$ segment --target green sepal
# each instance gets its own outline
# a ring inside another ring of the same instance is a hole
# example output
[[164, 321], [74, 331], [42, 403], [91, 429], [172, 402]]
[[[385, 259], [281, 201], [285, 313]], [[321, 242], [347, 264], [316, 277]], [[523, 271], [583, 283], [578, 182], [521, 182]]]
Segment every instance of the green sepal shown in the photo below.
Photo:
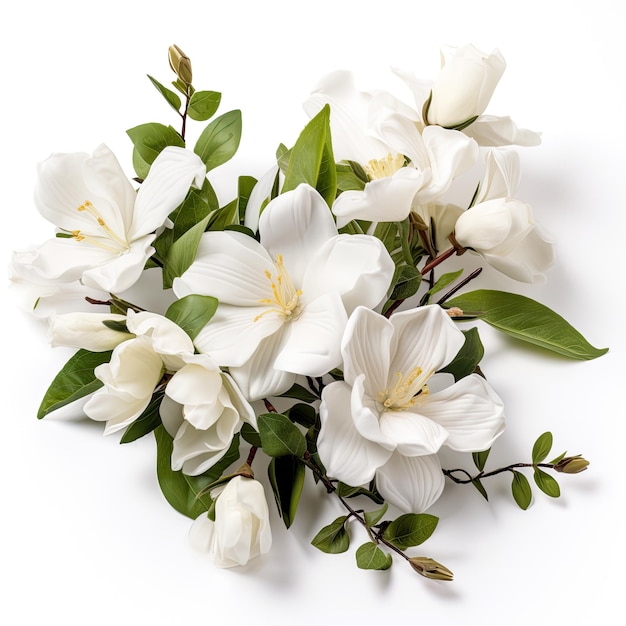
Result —
[[339, 554], [347, 551], [350, 544], [350, 538], [345, 525], [347, 520], [347, 516], [341, 516], [328, 525], [322, 528], [316, 535], [310, 543], [323, 552], [330, 554]]
[[537, 464], [543, 462], [549, 454], [553, 444], [553, 438], [551, 432], [545, 432], [538, 437], [533, 446], [532, 453], [532, 463]]
[[259, 415], [257, 418], [258, 431], [261, 438], [262, 446], [265, 453], [273, 457], [278, 457], [290, 455], [301, 458], [307, 450], [307, 444], [305, 436], [296, 425], [292, 423], [286, 415], [275, 413], [265, 413]]
[[195, 91], [191, 96], [187, 110], [188, 117], [196, 121], [206, 121], [214, 115], [218, 109], [221, 101], [221, 93], [213, 91]]
[[46, 392], [38, 410], [37, 418], [41, 419], [50, 413], [87, 395], [92, 394], [104, 384], [95, 376], [94, 369], [100, 365], [110, 361], [112, 351], [98, 352], [93, 352], [81, 349], [76, 352], [66, 363], [53, 380]]
[[360, 569], [379, 570], [386, 570], [390, 568], [392, 564], [392, 558], [390, 554], [386, 554], [377, 546], [372, 542], [366, 542], [357, 549], [355, 554], [357, 565]]
[[150, 75], [147, 75], [149, 79], [157, 90], [158, 90], [171, 107], [177, 112], [180, 112], [181, 103], [181, 99], [177, 94], [166, 87]]
[[289, 455], [272, 458], [268, 466], [268, 475], [275, 498], [278, 510], [287, 529], [291, 526], [295, 517], [303, 488], [306, 471], [305, 466], [295, 456]]
[[195, 144], [194, 151], [206, 165], [207, 172], [225, 163], [233, 157], [239, 147], [242, 130], [242, 122], [241, 111], [233, 110], [220, 116], [207, 125]]
[[215, 465], [206, 472], [198, 476], [189, 476], [180, 471], [174, 471], [171, 467], [171, 457], [173, 449], [173, 440], [161, 424], [154, 430], [157, 446], [157, 477], [162, 493], [171, 506], [180, 513], [192, 519], [197, 517], [210, 509], [212, 502], [210, 494], [205, 491], [207, 487], [219, 479], [225, 470], [239, 458], [239, 434], [235, 436], [225, 456]]
[[239, 223], [242, 224], [244, 223], [246, 209], [251, 194], [254, 188], [257, 183], [257, 179], [251, 176], [238, 176], [238, 209]]
[[400, 516], [386, 527], [383, 534], [386, 539], [402, 550], [419, 545], [428, 539], [433, 533], [438, 523], [438, 518], [429, 514], [415, 514], [409, 513]]
[[122, 333], [127, 334], [131, 334], [128, 329], [125, 321], [111, 320], [103, 320], [102, 322], [104, 326], [112, 330]]
[[465, 340], [463, 345], [453, 360], [444, 368], [440, 371], [444, 373], [448, 373], [453, 375], [456, 381], [475, 372], [476, 368], [483, 357], [484, 353], [484, 348], [479, 335], [478, 329], [474, 327], [463, 332]]
[[512, 337], [544, 348], [572, 359], [587, 360], [596, 358], [606, 353], [608, 348], [599, 349], [594, 347], [562, 317], [547, 307], [525, 296], [494, 290], [476, 290], [447, 301], [446, 307], [458, 307], [465, 312], [474, 314], [491, 326]]
[[539, 468], [535, 467], [533, 476], [535, 481], [540, 490], [550, 497], [557, 498], [560, 496], [560, 488], [557, 481], [549, 474]]
[[146, 123], [130, 129], [126, 131], [139, 155], [144, 162], [151, 165], [163, 149], [169, 146], [185, 147], [185, 143], [181, 136], [173, 127], [164, 125], [159, 123]]
[[130, 443], [148, 434], [156, 429], [161, 424], [161, 420], [159, 411], [162, 400], [164, 396], [164, 389], [154, 393], [148, 405], [141, 415], [130, 424], [126, 429], [120, 440], [120, 444]]
[[210, 320], [216, 312], [218, 304], [218, 300], [214, 297], [194, 294], [190, 294], [172, 303], [168, 308], [165, 314], [165, 317], [176, 324], [186, 332], [193, 341], [198, 334]]
[[529, 482], [525, 475], [518, 471], [513, 470], [513, 478], [511, 486], [512, 494], [515, 501], [521, 509], [526, 510], [529, 506], [532, 500], [532, 490]]

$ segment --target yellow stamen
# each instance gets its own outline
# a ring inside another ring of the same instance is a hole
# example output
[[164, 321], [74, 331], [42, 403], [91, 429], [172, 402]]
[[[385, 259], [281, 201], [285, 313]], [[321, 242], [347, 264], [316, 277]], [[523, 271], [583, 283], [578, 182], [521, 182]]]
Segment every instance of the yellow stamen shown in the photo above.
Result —
[[421, 399], [430, 392], [426, 383], [432, 374], [432, 371], [424, 373], [422, 369], [418, 366], [411, 371], [406, 377], [400, 371], [394, 374], [397, 380], [393, 388], [390, 393], [388, 388], [378, 393], [377, 400], [385, 409], [392, 410], [401, 410], [409, 408], [413, 406]]
[[370, 180], [375, 180], [392, 176], [405, 165], [405, 157], [400, 154], [395, 155], [395, 157], [390, 154], [385, 158], [377, 160], [370, 160], [364, 168]]
[[285, 320], [296, 319], [300, 311], [300, 306], [299, 299], [302, 294], [302, 290], [298, 289], [296, 290], [283, 264], [283, 257], [279, 254], [276, 259], [275, 265], [276, 269], [276, 279], [269, 270], [265, 270], [265, 275], [269, 282], [271, 287], [273, 298], [268, 298], [260, 299], [259, 303], [271, 307], [254, 318], [254, 322], [258, 321], [262, 317], [270, 313], [275, 313]]
[[109, 240], [116, 245], [112, 246], [103, 242], [100, 238], [83, 235], [80, 230], [76, 230], [72, 231], [72, 236], [78, 241], [82, 241], [101, 248], [110, 252], [117, 253], [124, 252], [130, 249], [130, 245], [126, 240], [115, 233], [106, 223], [101, 215], [88, 199], [76, 209], [80, 212], [86, 212], [94, 218]]

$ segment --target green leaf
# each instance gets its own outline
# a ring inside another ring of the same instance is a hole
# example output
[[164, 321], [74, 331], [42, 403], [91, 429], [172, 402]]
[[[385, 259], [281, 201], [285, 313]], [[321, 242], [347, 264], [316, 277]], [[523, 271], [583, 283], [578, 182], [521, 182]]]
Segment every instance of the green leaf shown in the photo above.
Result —
[[513, 470], [513, 478], [511, 488], [513, 497], [515, 501], [521, 509], [526, 510], [530, 504], [532, 499], [532, 491], [528, 480], [525, 475], [518, 471]]
[[168, 103], [175, 111], [180, 112], [181, 102], [180, 97], [169, 89], [164, 86], [152, 76], [148, 75], [149, 79], [155, 87], [158, 90]]
[[540, 463], [546, 459], [553, 445], [553, 438], [551, 432], [546, 432], [538, 437], [533, 446], [532, 455], [532, 463], [535, 464]]
[[46, 392], [38, 410], [37, 418], [41, 419], [48, 414], [97, 390], [102, 386], [102, 382], [95, 377], [94, 369], [101, 364], [109, 362], [112, 351], [100, 352], [92, 352], [81, 349], [69, 359], [54, 379]]
[[226, 162], [232, 158], [238, 149], [241, 138], [242, 124], [241, 111], [233, 110], [222, 115], [211, 122], [201, 134], [196, 143], [194, 150], [206, 165], [207, 172]]
[[308, 404], [298, 403], [291, 407], [287, 412], [289, 419], [293, 422], [300, 424], [306, 428], [309, 428], [316, 423], [317, 413], [314, 407]]
[[259, 435], [257, 431], [248, 423], [243, 423], [240, 433], [242, 438], [251, 445], [258, 448], [262, 447], [262, 443]]
[[312, 540], [311, 544], [325, 553], [334, 554], [343, 553], [349, 549], [350, 539], [345, 526], [347, 520], [347, 516], [342, 516], [337, 518], [334, 522], [322, 528]]
[[161, 424], [161, 420], [159, 411], [162, 400], [164, 396], [164, 390], [154, 393], [148, 405], [141, 415], [127, 427], [120, 441], [120, 444], [129, 443], [138, 439], [153, 431]]
[[317, 115], [310, 120], [301, 133], [289, 154], [289, 162], [285, 176], [282, 193], [295, 189], [300, 183], [305, 183], [317, 189], [330, 207], [335, 198], [337, 185], [336, 170], [332, 149], [330, 127], [330, 107], [326, 104]]
[[476, 478], [471, 481], [471, 483], [487, 501], [489, 500], [487, 491], [480, 480], [480, 479]]
[[377, 524], [382, 518], [385, 514], [388, 508], [388, 504], [385, 502], [381, 508], [374, 511], [364, 513], [364, 518], [368, 527], [371, 527]]
[[110, 329], [121, 333], [130, 334], [125, 321], [111, 320], [103, 320], [103, 325]]
[[401, 550], [414, 546], [420, 545], [432, 535], [438, 523], [438, 518], [429, 514], [414, 514], [410, 513], [402, 515], [388, 525], [385, 529], [383, 535], [388, 540]]
[[249, 199], [254, 187], [257, 183], [257, 179], [251, 176], [238, 176], [238, 209], [239, 223], [243, 224], [246, 210]]
[[465, 342], [455, 357], [441, 372], [452, 374], [456, 381], [473, 373], [484, 355], [484, 348], [479, 336], [478, 329], [474, 327], [465, 331], [462, 331], [465, 337]]
[[525, 296], [492, 290], [476, 290], [447, 301], [446, 307], [459, 307], [465, 312], [472, 312], [485, 322], [504, 333], [521, 340], [547, 349], [572, 359], [587, 360], [596, 358], [606, 353], [608, 348], [599, 349], [594, 347], [562, 317], [547, 307]]
[[132, 157], [132, 161], [133, 167], [137, 175], [140, 180], [144, 180], [148, 175], [150, 168], [150, 164], [145, 161], [141, 156], [137, 148], [133, 147]]
[[264, 452], [270, 456], [277, 457], [291, 455], [299, 458], [303, 456], [307, 448], [306, 440], [304, 435], [297, 426], [292, 423], [287, 416], [277, 413], [265, 413], [258, 416], [257, 421], [258, 430], [260, 435]]
[[239, 458], [239, 435], [235, 436], [227, 453], [218, 463], [205, 473], [198, 476], [188, 476], [179, 471], [171, 470], [171, 458], [173, 447], [173, 439], [162, 426], [158, 426], [154, 431], [157, 444], [157, 476], [160, 487], [166, 499], [175, 510], [192, 519], [209, 510], [212, 500], [209, 494], [205, 492], [207, 486], [215, 482], [230, 465]]
[[414, 295], [418, 291], [422, 278], [420, 271], [415, 267], [411, 265], [402, 265], [397, 267], [394, 276], [393, 289], [389, 299], [394, 301], [407, 299]]
[[376, 489], [373, 480], [370, 484], [369, 489], [364, 487], [353, 487], [344, 483], [340, 482], [337, 483], [337, 495], [347, 498], [351, 498], [359, 496], [365, 496], [369, 498], [374, 502], [378, 504], [383, 504], [384, 500]]
[[239, 220], [238, 199], [236, 199], [212, 213], [207, 224], [206, 229], [208, 231], [219, 231], [223, 230], [229, 226], [239, 225]]
[[547, 495], [551, 497], [556, 498], [560, 496], [560, 488], [557, 481], [552, 476], [538, 468], [534, 468], [534, 479], [538, 487]]
[[185, 143], [179, 133], [172, 127], [157, 123], [146, 123], [130, 129], [126, 131], [139, 155], [144, 162], [151, 165], [156, 158], [165, 147], [172, 146], [184, 147]]
[[289, 455], [271, 459], [268, 468], [268, 476], [272, 487], [279, 512], [287, 529], [291, 526], [294, 520], [302, 492], [306, 470], [304, 465], [298, 461], [296, 457]]
[[296, 399], [305, 402], [310, 403], [318, 400], [318, 397], [304, 387], [294, 382], [294, 385], [287, 391], [280, 395], [280, 397], [287, 398]]
[[357, 566], [361, 569], [382, 570], [386, 570], [390, 568], [392, 564], [392, 558], [390, 554], [386, 554], [377, 546], [372, 542], [367, 542], [358, 548], [355, 555], [356, 557]]
[[435, 283], [431, 289], [429, 289], [422, 300], [421, 304], [427, 304], [430, 300], [432, 296], [441, 291], [446, 287], [457, 279], [463, 273], [463, 269], [454, 272], [446, 273], [442, 274], [438, 280]]
[[483, 451], [472, 452], [472, 457], [475, 465], [479, 471], [483, 471], [488, 457], [491, 450], [491, 448]]
[[177, 240], [195, 225], [201, 222], [211, 213], [219, 209], [219, 202], [216, 194], [212, 186], [207, 178], [205, 178], [201, 189], [192, 188], [187, 195], [179, 207], [174, 211], [169, 216], [174, 225], [171, 231], [173, 236], [173, 240]]
[[189, 336], [193, 340], [210, 320], [216, 312], [218, 304], [218, 300], [211, 296], [206, 296], [194, 294], [190, 294], [172, 303], [166, 311], [165, 316], [184, 330]]
[[190, 99], [187, 111], [189, 117], [194, 120], [199, 121], [205, 121], [211, 118], [215, 113], [219, 107], [221, 99], [221, 93], [213, 91], [195, 91]]

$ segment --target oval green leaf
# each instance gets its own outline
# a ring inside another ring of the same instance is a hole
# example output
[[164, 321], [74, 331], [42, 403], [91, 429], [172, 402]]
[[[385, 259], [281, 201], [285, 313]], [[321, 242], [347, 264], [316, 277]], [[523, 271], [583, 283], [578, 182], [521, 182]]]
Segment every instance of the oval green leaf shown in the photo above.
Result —
[[386, 570], [390, 568], [392, 564], [392, 558], [390, 554], [386, 554], [377, 546], [372, 542], [367, 542], [359, 547], [356, 551], [356, 558], [357, 566], [361, 569], [382, 570]]
[[191, 97], [187, 111], [189, 117], [194, 120], [199, 121], [205, 121], [211, 118], [215, 113], [219, 107], [221, 99], [221, 93], [213, 91], [195, 91]]
[[511, 487], [513, 497], [515, 501], [521, 509], [526, 510], [530, 504], [532, 499], [532, 491], [528, 480], [525, 475], [520, 472], [513, 470], [513, 479]]
[[397, 547], [402, 550], [410, 547], [419, 545], [428, 539], [434, 531], [438, 523], [438, 517], [428, 514], [413, 514], [411, 513], [402, 515], [392, 522], [386, 528], [383, 536]]
[[553, 445], [553, 438], [551, 432], [545, 432], [534, 442], [532, 453], [532, 463], [535, 464], [540, 463], [546, 459]]
[[322, 528], [313, 539], [311, 544], [325, 553], [334, 554], [342, 553], [348, 550], [350, 542], [349, 536], [345, 527], [347, 516], [341, 516], [330, 524]]
[[287, 528], [291, 526], [294, 520], [303, 488], [306, 471], [305, 466], [295, 457], [290, 455], [272, 458], [268, 466], [268, 474], [271, 486], [273, 490], [277, 506], [280, 514]]
[[175, 323], [185, 331], [189, 336], [193, 340], [210, 320], [216, 312], [218, 304], [218, 300], [211, 296], [205, 296], [194, 294], [190, 294], [171, 304], [164, 316]]
[[242, 127], [241, 111], [233, 110], [222, 115], [211, 122], [201, 134], [196, 143], [194, 151], [206, 165], [207, 171], [211, 170], [231, 159], [237, 151], [241, 139]]
[[560, 497], [560, 488], [557, 481], [552, 476], [538, 468], [535, 468], [534, 473], [534, 479], [537, 485], [542, 492], [551, 497], [556, 498]]
[[305, 436], [296, 425], [291, 422], [288, 417], [282, 414], [274, 413], [266, 413], [258, 416], [257, 421], [258, 430], [262, 443], [262, 447], [266, 454], [273, 457], [292, 455], [298, 458], [302, 457], [307, 449], [307, 445]]

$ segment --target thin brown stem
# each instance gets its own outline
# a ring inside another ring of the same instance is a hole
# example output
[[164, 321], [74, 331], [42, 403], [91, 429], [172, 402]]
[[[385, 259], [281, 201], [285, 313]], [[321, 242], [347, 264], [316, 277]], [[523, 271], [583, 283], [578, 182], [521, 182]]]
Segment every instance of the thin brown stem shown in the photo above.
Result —
[[[542, 467], [540, 468], [554, 469], [556, 464], [548, 463], [516, 463], [488, 472], [481, 471], [473, 477], [465, 470], [460, 468], [449, 470], [443, 469], [443, 474], [458, 484], [469, 484], [476, 480], [494, 476], [507, 471], [511, 472], [519, 468]], [[464, 474], [468, 478], [462, 479], [454, 475], [459, 473]]]

